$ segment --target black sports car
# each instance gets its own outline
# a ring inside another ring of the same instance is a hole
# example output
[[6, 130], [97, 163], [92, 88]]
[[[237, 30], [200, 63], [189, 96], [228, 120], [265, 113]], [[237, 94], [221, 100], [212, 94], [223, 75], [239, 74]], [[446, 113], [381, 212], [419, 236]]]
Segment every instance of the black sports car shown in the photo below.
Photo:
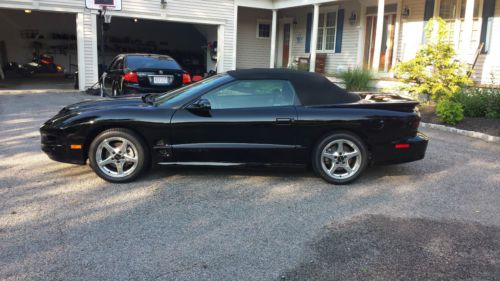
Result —
[[40, 128], [42, 148], [53, 160], [84, 165], [88, 157], [92, 169], [105, 180], [117, 183], [131, 181], [140, 175], [150, 164], [171, 165], [175, 164], [190, 165], [295, 164], [312, 165], [317, 174], [330, 183], [342, 184], [350, 182], [357, 178], [370, 163], [395, 164], [423, 159], [429, 139], [418, 132], [420, 117], [414, 106], [419, 103], [396, 96], [362, 96], [345, 91], [319, 74], [286, 70], [255, 69], [233, 71], [215, 76], [176, 90], [162, 94], [149, 94], [141, 98], [137, 97], [83, 102], [65, 107]]
[[114, 58], [108, 69], [102, 77], [102, 83], [104, 91], [114, 97], [125, 95], [149, 93], [159, 93], [180, 87], [191, 82], [190, 75], [182, 69], [180, 65], [170, 56], [150, 54], [121, 54]]

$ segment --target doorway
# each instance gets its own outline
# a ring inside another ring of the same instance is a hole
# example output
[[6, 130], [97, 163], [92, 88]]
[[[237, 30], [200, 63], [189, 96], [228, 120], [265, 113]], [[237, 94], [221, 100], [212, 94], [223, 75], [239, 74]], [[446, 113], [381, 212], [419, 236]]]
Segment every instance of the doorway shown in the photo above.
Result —
[[[396, 14], [386, 14], [384, 17], [383, 26], [382, 43], [380, 57], [379, 71], [387, 72], [391, 69], [392, 65], [392, 61], [394, 50], [393, 51], [394, 42], [395, 28]], [[368, 15], [366, 21], [366, 26], [364, 54], [364, 67], [368, 68], [372, 67], [375, 47], [376, 30], [377, 16], [372, 15]]]
[[289, 63], [290, 51], [290, 46], [291, 28], [291, 24], [286, 22], [283, 26], [283, 42], [282, 61], [282, 66], [284, 67], [288, 67]]

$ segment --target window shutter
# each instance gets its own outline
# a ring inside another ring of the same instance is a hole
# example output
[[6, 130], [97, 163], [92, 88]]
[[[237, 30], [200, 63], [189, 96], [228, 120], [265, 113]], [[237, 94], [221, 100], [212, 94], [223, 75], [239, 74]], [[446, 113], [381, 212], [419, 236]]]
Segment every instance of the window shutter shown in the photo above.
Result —
[[426, 0], [425, 3], [424, 20], [426, 22], [433, 17], [434, 12], [435, 0]]
[[[488, 24], [489, 18], [493, 17], [494, 16], [495, 6], [495, 0], [484, 0], [483, 5], [482, 18], [481, 31], [480, 38], [480, 42], [485, 43], [486, 43], [486, 38], [489, 30], [488, 29]], [[481, 52], [484, 53], [488, 52], [486, 50], [487, 46], [484, 46]]]
[[310, 51], [311, 34], [312, 30], [312, 13], [308, 13], [307, 16], [306, 32], [305, 47], [305, 53], [309, 53]]
[[335, 53], [341, 53], [342, 43], [343, 30], [344, 20], [344, 9], [340, 9], [339, 11], [338, 9], [337, 25], [336, 34]]

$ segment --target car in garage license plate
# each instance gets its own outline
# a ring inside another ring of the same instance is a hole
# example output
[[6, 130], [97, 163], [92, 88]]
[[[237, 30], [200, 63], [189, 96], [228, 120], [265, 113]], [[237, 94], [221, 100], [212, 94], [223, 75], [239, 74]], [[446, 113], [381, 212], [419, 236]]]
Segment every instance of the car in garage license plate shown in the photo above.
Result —
[[166, 75], [164, 76], [153, 76], [153, 84], [160, 85], [167, 85], [171, 84], [173, 80], [173, 76], [171, 75]]

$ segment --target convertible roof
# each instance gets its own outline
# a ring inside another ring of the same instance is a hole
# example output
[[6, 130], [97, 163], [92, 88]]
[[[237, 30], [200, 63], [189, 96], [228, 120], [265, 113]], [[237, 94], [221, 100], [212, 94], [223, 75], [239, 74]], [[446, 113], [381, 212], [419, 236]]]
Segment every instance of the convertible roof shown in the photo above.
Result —
[[291, 82], [302, 105], [308, 106], [317, 105], [339, 104], [344, 103], [351, 103], [360, 100], [359, 96], [349, 92], [339, 87], [323, 76], [319, 74], [310, 72], [298, 71], [286, 69], [248, 69], [244, 70], [236, 70], [227, 72], [229, 75], [239, 80], [287, 80]]

